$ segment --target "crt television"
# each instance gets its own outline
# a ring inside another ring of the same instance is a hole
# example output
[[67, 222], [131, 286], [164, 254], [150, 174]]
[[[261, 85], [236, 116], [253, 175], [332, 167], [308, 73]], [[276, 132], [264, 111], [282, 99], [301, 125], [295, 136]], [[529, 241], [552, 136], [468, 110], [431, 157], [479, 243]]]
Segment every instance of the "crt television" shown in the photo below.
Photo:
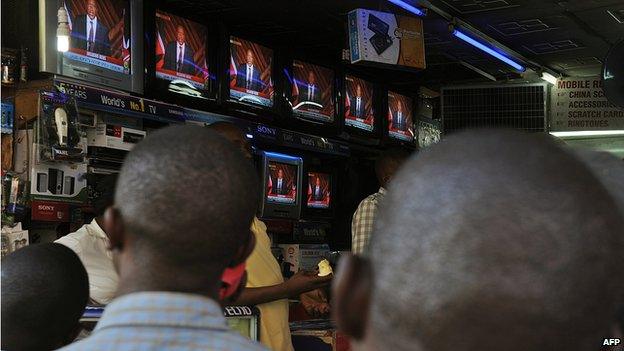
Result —
[[305, 205], [303, 210], [306, 217], [316, 218], [317, 217], [332, 217], [333, 211], [333, 203], [335, 200], [334, 196], [335, 180], [331, 172], [326, 170], [310, 169], [306, 171], [305, 184]]
[[[143, 0], [39, 0], [40, 66], [41, 71], [52, 73], [108, 86], [114, 88], [139, 93], [143, 93], [143, 43]], [[61, 6], [67, 11], [70, 34], [68, 51], [62, 53], [57, 50], [58, 11]]]
[[265, 151], [262, 155], [262, 174], [263, 186], [262, 199], [260, 211], [260, 216], [264, 218], [287, 218], [298, 219], [300, 215], [301, 203], [301, 189], [303, 173], [303, 162], [302, 158], [293, 156]]
[[406, 96], [392, 91], [388, 91], [387, 100], [388, 109], [387, 114], [387, 129], [389, 138], [402, 142], [413, 143], [414, 141], [413, 102], [412, 98]]
[[182, 17], [157, 9], [155, 13], [154, 54], [154, 70], [158, 85], [170, 92], [198, 98], [210, 98], [211, 77], [209, 72], [215, 68], [209, 66], [208, 53], [216, 48], [209, 47], [208, 30], [206, 26]]
[[373, 84], [363, 79], [347, 74], [344, 81], [345, 90], [344, 101], [344, 123], [347, 127], [366, 132], [374, 132], [375, 128], [374, 88]]
[[227, 88], [228, 92], [226, 95], [228, 100], [235, 103], [269, 109], [273, 108], [274, 104], [274, 84], [273, 80], [274, 60], [274, 51], [271, 49], [257, 43], [232, 35], [229, 38], [229, 64]]
[[336, 111], [335, 96], [335, 74], [333, 69], [298, 60], [293, 60], [291, 74], [289, 78], [291, 89], [291, 96], [290, 103], [292, 110], [293, 117], [321, 123], [334, 123]]

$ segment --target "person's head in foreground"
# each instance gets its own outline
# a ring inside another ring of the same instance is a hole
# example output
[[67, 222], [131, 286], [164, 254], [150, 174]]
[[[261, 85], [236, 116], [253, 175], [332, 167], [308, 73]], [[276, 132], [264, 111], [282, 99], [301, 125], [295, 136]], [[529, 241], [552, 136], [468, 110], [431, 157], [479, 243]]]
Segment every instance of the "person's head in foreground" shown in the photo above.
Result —
[[622, 297], [622, 277], [624, 273], [624, 221], [611, 195], [581, 161], [546, 137], [510, 131], [485, 130], [454, 134], [408, 161], [395, 177], [380, 208], [371, 245], [370, 257], [349, 257], [342, 260], [334, 288], [335, 312], [340, 329], [354, 338], [354, 350], [410, 350], [443, 351], [458, 350], [475, 351], [504, 350], [513, 351], [542, 350], [597, 350], [609, 331], [618, 300]]
[[409, 157], [410, 156], [409, 152], [404, 149], [396, 147], [394, 147], [383, 151], [379, 158], [375, 161], [375, 170], [376, 176], [380, 185], [385, 188], [394, 175]]
[[77, 336], [79, 331], [79, 320], [83, 313], [89, 297], [89, 285], [86, 271], [76, 254], [71, 249], [59, 244], [47, 243], [31, 245], [16, 251], [3, 259], [1, 267], [1, 326], [1, 349], [6, 350], [53, 350], [68, 344]]
[[258, 187], [255, 173], [251, 165], [233, 144], [210, 129], [194, 126], [175, 126], [162, 129], [148, 136], [129, 153], [119, 175], [115, 200], [116, 206], [105, 213], [105, 225], [119, 262], [120, 284], [118, 295], [141, 291], [166, 291], [198, 294], [217, 300], [221, 274], [227, 267], [235, 267], [246, 259], [254, 245], [249, 228], [255, 212]]

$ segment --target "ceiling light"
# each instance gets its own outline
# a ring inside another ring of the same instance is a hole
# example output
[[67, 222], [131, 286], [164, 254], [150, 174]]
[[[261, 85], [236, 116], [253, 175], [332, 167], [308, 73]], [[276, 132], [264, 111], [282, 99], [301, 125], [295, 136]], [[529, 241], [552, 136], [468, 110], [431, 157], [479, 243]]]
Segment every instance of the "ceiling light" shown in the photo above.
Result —
[[558, 137], [572, 137], [593, 136], [616, 136], [620, 135], [624, 136], [624, 130], [595, 130], [593, 131], [568, 131], [550, 132], [551, 135]]
[[541, 74], [541, 78], [551, 84], [556, 85], [558, 80], [558, 78], [546, 72], [542, 72]]
[[465, 34], [457, 29], [453, 29], [452, 34], [456, 37], [473, 46], [504, 62], [505, 63], [519, 71], [523, 72], [527, 69], [523, 65], [513, 60], [504, 54], [498, 51], [498, 49], [488, 46]]
[[412, 13], [418, 16], [425, 16], [425, 15], [424, 11], [420, 9], [401, 0], [387, 0], [390, 2], [406, 10], [407, 11]]

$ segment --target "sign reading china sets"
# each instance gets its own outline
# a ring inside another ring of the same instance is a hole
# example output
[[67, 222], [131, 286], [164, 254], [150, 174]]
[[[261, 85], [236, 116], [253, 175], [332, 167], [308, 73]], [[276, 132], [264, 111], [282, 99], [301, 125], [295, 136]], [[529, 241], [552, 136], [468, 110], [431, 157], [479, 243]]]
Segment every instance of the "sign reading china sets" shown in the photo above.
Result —
[[624, 109], [621, 109], [608, 102], [603, 91], [601, 78], [597, 76], [596, 77], [580, 78], [567, 78], [559, 80], [556, 85], [551, 90], [551, 131], [596, 130], [624, 129]]

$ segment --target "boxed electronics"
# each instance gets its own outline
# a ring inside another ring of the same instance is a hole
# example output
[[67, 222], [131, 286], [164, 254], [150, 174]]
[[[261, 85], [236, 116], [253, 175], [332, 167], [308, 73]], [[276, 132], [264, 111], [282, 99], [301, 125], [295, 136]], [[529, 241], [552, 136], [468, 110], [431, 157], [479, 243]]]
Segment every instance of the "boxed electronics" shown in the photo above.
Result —
[[32, 165], [31, 172], [31, 181], [30, 192], [33, 199], [42, 200], [51, 200], [67, 202], [82, 203], [87, 199], [86, 179], [87, 167], [86, 163], [78, 163], [74, 164], [66, 163], [41, 163]]
[[[284, 266], [294, 273], [298, 272], [300, 270], [310, 271], [316, 269], [319, 262], [327, 257], [331, 251], [327, 244], [283, 244], [279, 246], [283, 249]], [[284, 272], [289, 270], [283, 269]]]
[[139, 142], [145, 138], [146, 132], [141, 130], [124, 127], [119, 125], [115, 125], [108, 123], [98, 122], [95, 128], [91, 129], [87, 132], [88, 146], [103, 147], [129, 151]]
[[369, 64], [391, 66], [402, 66], [417, 69], [426, 69], [422, 19], [418, 18], [364, 9], [356, 9], [348, 13], [349, 45], [351, 63]]
[[83, 162], [86, 154], [86, 140], [84, 131], [78, 122], [78, 111], [74, 98], [63, 93], [55, 92], [41, 91], [39, 97], [39, 116], [35, 126], [36, 132], [35, 136], [36, 162], [56, 161], [77, 162]]
[[3, 226], [1, 230], [1, 256], [3, 257], [12, 252], [29, 244], [29, 239], [28, 230], [23, 230], [20, 222], [18, 224], [13, 227]]

